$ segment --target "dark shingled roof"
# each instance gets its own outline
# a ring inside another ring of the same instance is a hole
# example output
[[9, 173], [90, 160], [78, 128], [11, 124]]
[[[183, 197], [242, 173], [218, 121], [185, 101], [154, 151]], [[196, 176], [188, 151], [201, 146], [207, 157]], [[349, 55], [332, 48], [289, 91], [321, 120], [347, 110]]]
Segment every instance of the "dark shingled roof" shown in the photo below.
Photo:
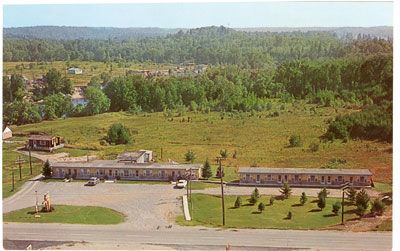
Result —
[[243, 174], [247, 173], [258, 174], [292, 174], [299, 175], [303, 174], [312, 175], [359, 175], [372, 176], [371, 172], [367, 169], [311, 169], [289, 168], [254, 168], [240, 167], [238, 172]]
[[55, 137], [54, 136], [46, 135], [31, 135], [33, 136], [29, 137], [29, 140], [51, 140]]

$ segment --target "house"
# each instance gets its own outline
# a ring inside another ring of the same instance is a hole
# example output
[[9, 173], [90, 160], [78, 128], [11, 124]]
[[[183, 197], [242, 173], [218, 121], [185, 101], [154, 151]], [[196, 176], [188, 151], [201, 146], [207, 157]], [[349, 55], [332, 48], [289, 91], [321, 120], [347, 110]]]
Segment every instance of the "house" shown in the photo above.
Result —
[[61, 138], [60, 136], [40, 135], [34, 135], [30, 137], [29, 136], [28, 142], [27, 149], [36, 150], [47, 151], [52, 152], [57, 149], [65, 147], [63, 146], [65, 145], [61, 143]]
[[71, 96], [71, 100], [74, 107], [78, 106], [79, 105], [86, 106], [86, 105], [88, 102], [84, 96], [84, 91], [86, 88], [86, 86], [74, 86], [74, 91], [72, 95]]
[[81, 69], [77, 68], [69, 68], [67, 72], [69, 74], [82, 74], [83, 72]]
[[97, 177], [101, 179], [141, 180], [156, 180], [163, 181], [178, 180], [186, 177], [192, 173], [192, 180], [198, 180], [202, 166], [201, 164], [184, 164], [162, 163], [140, 163], [122, 162], [118, 160], [95, 160], [91, 162], [56, 162], [51, 164], [53, 178], [60, 178], [71, 177], [75, 179], [88, 179], [91, 177]]
[[372, 180], [372, 173], [367, 169], [308, 169], [286, 168], [251, 168], [241, 167], [238, 171], [240, 175], [240, 185], [274, 186], [279, 186], [285, 183], [295, 187], [325, 187], [338, 188], [344, 183], [349, 182], [349, 185], [356, 188], [371, 186]]
[[12, 136], [12, 130], [7, 126], [3, 126], [3, 130], [2, 137], [3, 141], [5, 139], [11, 138]]
[[148, 163], [153, 161], [153, 152], [148, 150], [141, 150], [139, 151], [130, 151], [124, 152], [117, 157], [117, 161], [119, 162], [126, 163]]

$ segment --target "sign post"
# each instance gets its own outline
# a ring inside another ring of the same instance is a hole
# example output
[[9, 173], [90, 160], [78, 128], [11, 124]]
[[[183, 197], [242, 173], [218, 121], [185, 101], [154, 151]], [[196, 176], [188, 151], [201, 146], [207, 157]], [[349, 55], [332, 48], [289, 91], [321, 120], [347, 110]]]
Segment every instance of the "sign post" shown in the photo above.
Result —
[[221, 191], [222, 207], [222, 214], [223, 222], [223, 226], [225, 226], [225, 215], [224, 198], [223, 181], [223, 172], [222, 161], [222, 157], [217, 157], [217, 161], [219, 161], [219, 170], [221, 185]]
[[349, 182], [345, 182], [347, 183], [342, 184], [341, 188], [342, 190], [342, 223], [340, 224], [344, 225], [344, 196], [345, 190], [349, 188]]

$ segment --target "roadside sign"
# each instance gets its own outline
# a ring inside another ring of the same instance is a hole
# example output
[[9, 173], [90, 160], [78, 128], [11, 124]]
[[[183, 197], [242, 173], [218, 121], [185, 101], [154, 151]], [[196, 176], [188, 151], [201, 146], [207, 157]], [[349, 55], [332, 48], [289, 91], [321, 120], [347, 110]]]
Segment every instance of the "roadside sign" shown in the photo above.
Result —
[[341, 189], [344, 190], [349, 188], [349, 182], [347, 182], [341, 185]]

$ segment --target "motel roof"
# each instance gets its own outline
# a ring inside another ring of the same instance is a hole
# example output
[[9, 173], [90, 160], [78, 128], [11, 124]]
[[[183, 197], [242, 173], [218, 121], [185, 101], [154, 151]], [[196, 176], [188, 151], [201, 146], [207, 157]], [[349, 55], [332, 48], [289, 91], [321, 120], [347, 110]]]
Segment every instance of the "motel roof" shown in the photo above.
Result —
[[195, 170], [199, 169], [203, 166], [200, 164], [184, 164], [162, 163], [122, 163], [115, 160], [95, 160], [90, 162], [56, 162], [51, 165], [54, 168], [108, 168], [128, 169], [135, 168], [158, 169], [174, 169], [187, 170], [191, 168]]
[[289, 168], [254, 168], [240, 167], [238, 173], [245, 174], [249, 173], [254, 174], [290, 174], [299, 175], [303, 174], [314, 175], [357, 175], [372, 176], [371, 172], [367, 169], [311, 169]]
[[151, 152], [146, 150], [141, 150], [139, 151], [129, 151], [121, 153], [117, 158], [117, 160], [126, 161], [131, 161], [129, 160], [135, 161], [139, 159], [139, 158], [147, 152]]

